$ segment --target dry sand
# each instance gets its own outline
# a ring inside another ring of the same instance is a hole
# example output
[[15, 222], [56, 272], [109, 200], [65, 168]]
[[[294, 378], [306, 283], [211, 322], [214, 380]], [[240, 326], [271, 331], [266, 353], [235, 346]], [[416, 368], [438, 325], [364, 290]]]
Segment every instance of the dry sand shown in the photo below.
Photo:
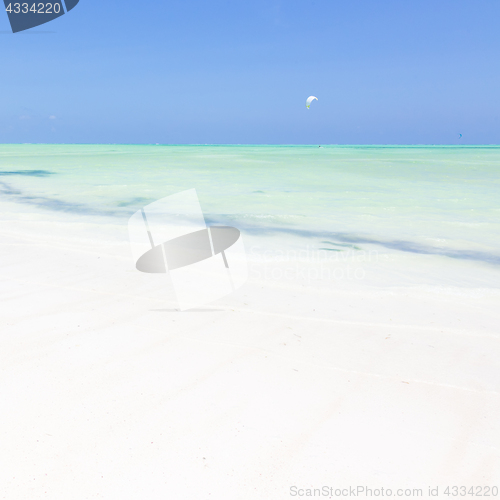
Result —
[[[244, 235], [250, 258], [250, 277], [246, 285], [234, 294], [195, 311], [178, 312], [165, 276], [141, 274], [134, 269], [128, 246], [125, 223], [60, 215], [55, 219], [47, 212], [38, 217], [9, 217], [0, 224], [1, 330], [0, 343], [0, 498], [12, 499], [286, 499], [298, 488], [350, 487], [392, 488], [421, 488], [426, 498], [429, 488], [452, 486], [500, 486], [499, 377], [499, 294], [487, 289], [433, 286], [406, 286], [394, 276], [406, 266], [425, 273], [429, 257], [390, 252], [362, 264], [339, 262], [328, 265], [345, 270], [329, 279], [311, 279], [319, 265], [309, 260], [264, 262], [263, 252], [277, 243], [271, 238]], [[363, 277], [348, 277], [348, 268], [363, 268]]]

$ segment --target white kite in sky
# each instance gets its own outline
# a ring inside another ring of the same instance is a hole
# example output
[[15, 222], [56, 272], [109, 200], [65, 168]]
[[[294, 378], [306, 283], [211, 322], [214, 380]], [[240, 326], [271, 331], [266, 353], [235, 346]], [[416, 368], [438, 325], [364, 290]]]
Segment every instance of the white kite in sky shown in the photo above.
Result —
[[306, 108], [308, 109], [310, 108], [310, 104], [311, 104], [313, 100], [318, 100], [317, 97], [313, 96], [311, 96], [307, 98], [306, 103]]

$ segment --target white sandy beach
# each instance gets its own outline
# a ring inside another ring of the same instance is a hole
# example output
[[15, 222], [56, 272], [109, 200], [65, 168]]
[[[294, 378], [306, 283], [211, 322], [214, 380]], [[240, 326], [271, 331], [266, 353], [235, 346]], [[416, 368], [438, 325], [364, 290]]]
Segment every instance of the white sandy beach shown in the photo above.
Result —
[[[52, 217], [49, 211], [13, 215], [12, 204], [4, 204], [10, 215], [3, 218], [0, 229], [1, 302], [0, 421], [1, 440], [0, 497], [11, 500], [32, 498], [71, 499], [104, 498], [115, 499], [290, 498], [293, 486], [305, 488], [364, 486], [374, 488], [421, 488], [425, 497], [429, 487], [461, 485], [494, 486], [500, 480], [499, 383], [499, 293], [491, 289], [426, 286], [397, 286], [402, 268], [424, 273], [431, 257], [378, 249], [377, 258], [367, 262], [335, 262], [327, 265], [346, 271], [342, 278], [313, 280], [319, 264], [309, 260], [278, 262], [271, 258], [277, 239], [242, 234], [251, 260], [249, 282], [236, 293], [198, 310], [179, 313], [164, 275], [145, 275], [134, 270], [124, 224], [92, 216], [76, 224], [74, 215]], [[450, 274], [468, 267], [442, 256]], [[363, 279], [348, 278], [347, 267], [363, 269]]]

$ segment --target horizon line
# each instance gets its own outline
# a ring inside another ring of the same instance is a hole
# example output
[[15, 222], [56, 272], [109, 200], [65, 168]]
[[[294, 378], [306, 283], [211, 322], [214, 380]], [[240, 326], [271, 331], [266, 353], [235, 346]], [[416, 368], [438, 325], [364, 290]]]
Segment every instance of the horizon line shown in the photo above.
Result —
[[423, 143], [413, 144], [395, 144], [387, 143], [383, 144], [379, 143], [326, 143], [322, 144], [312, 143], [305, 143], [301, 144], [297, 143], [114, 143], [108, 142], [96, 143], [92, 142], [88, 143], [74, 143], [70, 142], [66, 143], [24, 142], [22, 143], [0, 143], [0, 146], [38, 145], [45, 146], [112, 146], [205, 146], [252, 146], [291, 147], [295, 146], [304, 147], [324, 147], [396, 147], [499, 147], [500, 143], [480, 144], [456, 144], [444, 143], [440, 144], [432, 143], [427, 144]]

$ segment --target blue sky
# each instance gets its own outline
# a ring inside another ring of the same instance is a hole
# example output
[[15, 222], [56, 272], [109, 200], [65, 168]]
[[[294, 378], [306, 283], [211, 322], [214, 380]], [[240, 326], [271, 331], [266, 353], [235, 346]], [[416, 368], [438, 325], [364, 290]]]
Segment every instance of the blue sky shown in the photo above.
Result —
[[[40, 142], [57, 143], [89, 143], [404, 144], [458, 144], [460, 132], [464, 144], [498, 144], [500, 140], [500, 1], [354, 0], [297, 1], [145, 0], [140, 2], [81, 0], [75, 9], [58, 19], [23, 33], [11, 34], [6, 13], [0, 16], [1, 72], [0, 143]], [[311, 93], [320, 99], [306, 111], [305, 100]]]

